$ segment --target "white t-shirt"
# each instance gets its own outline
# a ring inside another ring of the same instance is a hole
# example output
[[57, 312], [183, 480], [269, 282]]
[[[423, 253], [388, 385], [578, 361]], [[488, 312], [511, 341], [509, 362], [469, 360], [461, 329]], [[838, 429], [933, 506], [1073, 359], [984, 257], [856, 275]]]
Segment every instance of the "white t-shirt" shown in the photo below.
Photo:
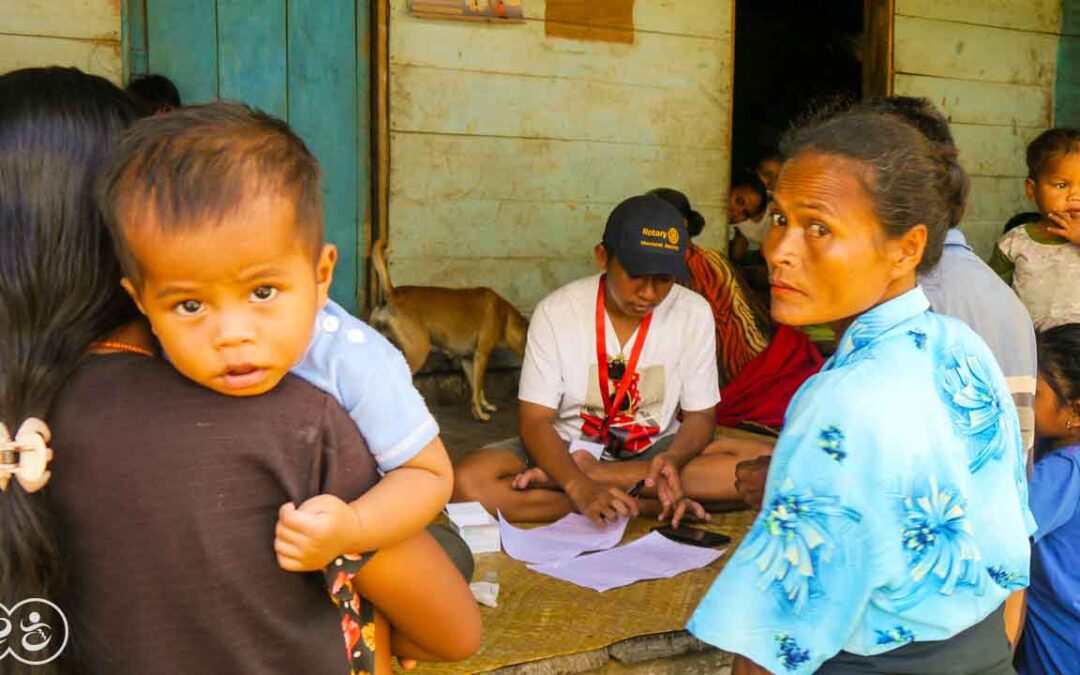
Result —
[[[602, 418], [604, 413], [599, 387], [596, 350], [595, 311], [600, 274], [572, 282], [548, 295], [537, 306], [531, 318], [519, 389], [519, 399], [557, 410], [556, 431], [569, 443], [581, 437], [582, 412]], [[715, 347], [715, 331], [712, 311], [706, 300], [689, 289], [675, 285], [661, 304], [653, 310], [653, 318], [637, 365], [637, 381], [628, 394], [634, 423], [658, 428], [653, 440], [674, 433], [678, 427], [677, 410], [696, 411], [714, 407], [720, 400]], [[637, 333], [636, 329], [622, 349], [609, 317], [605, 316], [606, 342], [609, 360], [620, 355], [628, 362]], [[613, 394], [615, 380], [608, 384]]]

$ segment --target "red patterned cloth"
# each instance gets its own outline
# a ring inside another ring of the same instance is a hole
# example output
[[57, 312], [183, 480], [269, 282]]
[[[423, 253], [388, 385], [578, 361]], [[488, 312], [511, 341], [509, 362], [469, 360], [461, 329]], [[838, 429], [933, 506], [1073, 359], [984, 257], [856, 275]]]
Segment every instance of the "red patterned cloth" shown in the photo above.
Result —
[[735, 426], [744, 422], [751, 422], [777, 429], [782, 427], [786, 410], [791, 399], [803, 382], [818, 372], [824, 361], [818, 350], [805, 334], [791, 327], [778, 324], [774, 335], [767, 348], [747, 364], [721, 391], [721, 401], [716, 410], [718, 425]]

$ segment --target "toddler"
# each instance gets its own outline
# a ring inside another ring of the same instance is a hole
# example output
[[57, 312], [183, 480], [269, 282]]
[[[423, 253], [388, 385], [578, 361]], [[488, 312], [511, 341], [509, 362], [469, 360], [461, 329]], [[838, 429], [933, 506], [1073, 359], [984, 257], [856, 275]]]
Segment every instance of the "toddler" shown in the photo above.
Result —
[[1037, 205], [1041, 218], [1009, 231], [999, 240], [990, 263], [1003, 279], [1013, 287], [1027, 308], [1037, 328], [1041, 330], [1066, 323], [1080, 322], [1080, 237], [1080, 130], [1071, 128], [1056, 128], [1044, 132], [1028, 146], [1026, 155], [1029, 175], [1025, 183], [1026, 196]]
[[291, 571], [318, 571], [340, 555], [370, 551], [397, 542], [423, 529], [449, 499], [453, 474], [435, 422], [414, 387], [403, 356], [380, 335], [327, 299], [337, 250], [323, 241], [320, 174], [316, 159], [284, 122], [237, 104], [212, 103], [141, 120], [123, 138], [98, 189], [125, 274], [122, 284], [149, 322], [166, 356], [178, 371], [196, 383], [228, 396], [255, 396], [273, 389], [290, 370], [336, 398], [361, 430], [385, 478], [351, 505], [324, 493], [296, 506], [288, 502], [280, 507], [274, 547], [281, 568]]

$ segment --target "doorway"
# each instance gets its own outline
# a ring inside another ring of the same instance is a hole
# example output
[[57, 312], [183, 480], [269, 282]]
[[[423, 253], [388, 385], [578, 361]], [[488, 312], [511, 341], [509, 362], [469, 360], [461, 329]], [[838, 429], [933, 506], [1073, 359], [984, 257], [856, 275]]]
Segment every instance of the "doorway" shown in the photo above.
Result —
[[759, 160], [776, 151], [780, 138], [795, 120], [813, 108], [838, 99], [857, 100], [867, 96], [888, 94], [891, 90], [892, 0], [741, 0], [736, 3], [733, 113], [732, 118], [732, 175], [754, 169]]

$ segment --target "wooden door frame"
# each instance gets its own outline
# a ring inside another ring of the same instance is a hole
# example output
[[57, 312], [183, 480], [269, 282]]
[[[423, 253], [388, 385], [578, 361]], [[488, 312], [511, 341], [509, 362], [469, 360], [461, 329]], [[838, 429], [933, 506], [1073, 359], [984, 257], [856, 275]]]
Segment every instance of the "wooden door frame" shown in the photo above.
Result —
[[369, 232], [370, 245], [365, 253], [368, 264], [364, 266], [367, 271], [366, 298], [367, 307], [372, 308], [386, 300], [381, 295], [374, 270], [370, 260], [371, 247], [378, 241], [389, 241], [390, 144], [389, 111], [389, 8], [390, 0], [374, 0], [373, 17], [371, 29], [372, 44], [371, 68], [373, 93], [372, 97], [373, 117], [371, 126], [373, 138], [372, 167], [373, 198], [372, 203], [372, 223]]
[[893, 56], [894, 46], [895, 0], [863, 0], [864, 20], [864, 46], [862, 76], [862, 98], [892, 95], [894, 82]]

